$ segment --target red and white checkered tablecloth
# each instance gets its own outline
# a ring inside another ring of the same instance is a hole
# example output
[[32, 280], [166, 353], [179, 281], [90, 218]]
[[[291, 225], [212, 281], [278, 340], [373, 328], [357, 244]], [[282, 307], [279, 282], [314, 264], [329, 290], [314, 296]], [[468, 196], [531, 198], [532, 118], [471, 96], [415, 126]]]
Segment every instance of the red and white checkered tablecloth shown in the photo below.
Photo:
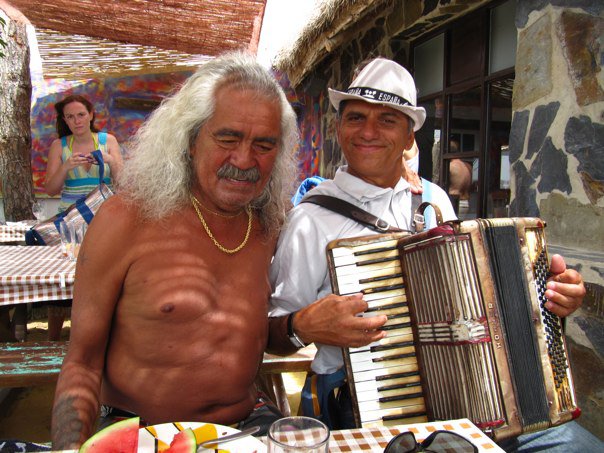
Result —
[[4, 225], [0, 225], [0, 243], [6, 243], [23, 242], [25, 239], [25, 232], [29, 230], [34, 222], [19, 222], [17, 223], [11, 223]]
[[72, 298], [72, 287], [74, 282], [75, 268], [75, 262], [62, 256], [60, 246], [0, 246], [0, 305], [68, 299]]
[[[329, 443], [329, 453], [367, 451], [382, 452], [393, 437], [402, 432], [409, 431], [413, 432], [418, 443], [422, 442], [426, 438], [433, 432], [439, 430], [445, 430], [452, 431], [463, 436], [469, 440], [477, 447], [479, 452], [504, 453], [497, 445], [468, 419], [413, 424], [390, 427], [379, 427], [332, 431]], [[261, 439], [266, 443], [266, 438]]]

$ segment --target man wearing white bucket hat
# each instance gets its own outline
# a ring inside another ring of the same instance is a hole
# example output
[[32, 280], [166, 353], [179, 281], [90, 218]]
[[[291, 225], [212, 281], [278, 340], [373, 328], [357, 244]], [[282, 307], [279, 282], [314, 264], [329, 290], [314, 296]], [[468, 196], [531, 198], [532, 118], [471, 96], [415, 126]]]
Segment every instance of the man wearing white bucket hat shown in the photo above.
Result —
[[[360, 347], [384, 338], [387, 334], [380, 329], [386, 321], [386, 316], [363, 318], [356, 315], [368, 309], [360, 294], [341, 297], [332, 294], [325, 253], [326, 245], [334, 239], [376, 234], [374, 230], [355, 220], [304, 200], [290, 212], [287, 227], [281, 234], [270, 274], [273, 291], [270, 304], [270, 321], [269, 350], [279, 353], [291, 353], [298, 347], [315, 341], [318, 350], [312, 365], [313, 373], [319, 380], [308, 379], [302, 397], [304, 415], [316, 415], [335, 429], [351, 427], [352, 421], [349, 413], [335, 402], [332, 389], [341, 385], [345, 380], [341, 347]], [[382, 219], [390, 225], [406, 230], [412, 230], [413, 198], [403, 162], [403, 151], [414, 146], [414, 133], [423, 125], [426, 115], [425, 109], [417, 106], [414, 80], [407, 70], [391, 60], [376, 58], [363, 67], [346, 91], [328, 90], [331, 103], [338, 112], [336, 134], [347, 163], [337, 171], [333, 180], [324, 181], [307, 195], [329, 195], [348, 202]], [[548, 308], [564, 317], [581, 305], [585, 290], [578, 273], [565, 268], [564, 262], [559, 256], [552, 259], [552, 269], [558, 282], [548, 282]], [[423, 180], [423, 199], [439, 206], [444, 221], [455, 219], [455, 214], [447, 195], [440, 187]], [[436, 225], [434, 214], [430, 208], [425, 220], [427, 229]], [[310, 395], [309, 384], [321, 387], [319, 394]], [[323, 403], [318, 412], [311, 399], [318, 397]], [[326, 406], [333, 403], [333, 410]], [[346, 394], [343, 385], [341, 395]]]

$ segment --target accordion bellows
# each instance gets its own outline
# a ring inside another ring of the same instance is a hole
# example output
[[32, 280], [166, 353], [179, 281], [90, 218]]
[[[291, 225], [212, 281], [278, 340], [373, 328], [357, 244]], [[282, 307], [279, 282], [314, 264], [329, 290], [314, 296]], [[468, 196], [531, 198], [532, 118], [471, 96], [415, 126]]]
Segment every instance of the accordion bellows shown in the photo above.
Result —
[[388, 336], [377, 344], [345, 350], [345, 360], [357, 426], [390, 425], [467, 418], [497, 440], [548, 428], [571, 420], [579, 416], [560, 318], [544, 308], [544, 296], [549, 264], [544, 233], [544, 222], [535, 218], [512, 218], [447, 223], [428, 231], [413, 235], [401, 233], [335, 240], [328, 245], [328, 258], [333, 291], [340, 295], [363, 292], [370, 309], [363, 316], [388, 315]]

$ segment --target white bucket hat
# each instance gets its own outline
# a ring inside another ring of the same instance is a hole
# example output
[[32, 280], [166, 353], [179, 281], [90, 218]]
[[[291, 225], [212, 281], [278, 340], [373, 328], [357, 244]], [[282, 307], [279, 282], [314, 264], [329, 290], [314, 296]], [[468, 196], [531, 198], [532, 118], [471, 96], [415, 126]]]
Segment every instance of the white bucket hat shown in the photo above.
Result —
[[415, 84], [412, 76], [406, 69], [393, 61], [382, 58], [376, 58], [364, 67], [345, 92], [338, 91], [329, 88], [328, 92], [331, 104], [339, 111], [340, 102], [344, 100], [360, 100], [393, 108], [409, 116], [414, 122], [414, 131], [420, 129], [426, 119], [426, 112], [424, 108], [415, 106], [417, 97]]

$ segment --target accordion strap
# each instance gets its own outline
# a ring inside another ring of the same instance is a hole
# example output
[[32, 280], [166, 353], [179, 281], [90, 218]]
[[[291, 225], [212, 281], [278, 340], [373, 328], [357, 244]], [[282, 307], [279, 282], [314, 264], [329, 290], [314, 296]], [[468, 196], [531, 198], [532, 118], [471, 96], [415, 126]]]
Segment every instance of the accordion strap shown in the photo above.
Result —
[[304, 198], [301, 202], [308, 202], [318, 205], [363, 224], [376, 231], [382, 233], [405, 231], [392, 226], [384, 220], [348, 202], [333, 196], [325, 195], [311, 195]]
[[442, 214], [439, 207], [437, 205], [430, 202], [423, 202], [413, 210], [414, 214], [413, 222], [417, 232], [424, 230], [425, 220], [424, 212], [428, 207], [432, 207], [434, 211], [436, 219], [437, 226], [440, 226], [443, 222]]

